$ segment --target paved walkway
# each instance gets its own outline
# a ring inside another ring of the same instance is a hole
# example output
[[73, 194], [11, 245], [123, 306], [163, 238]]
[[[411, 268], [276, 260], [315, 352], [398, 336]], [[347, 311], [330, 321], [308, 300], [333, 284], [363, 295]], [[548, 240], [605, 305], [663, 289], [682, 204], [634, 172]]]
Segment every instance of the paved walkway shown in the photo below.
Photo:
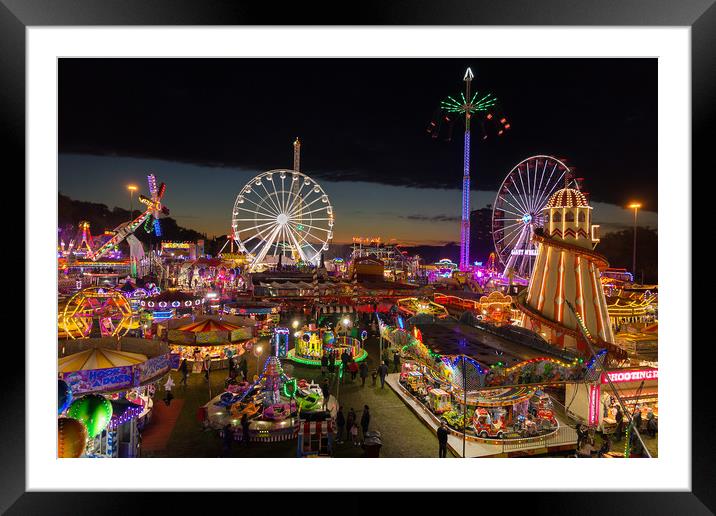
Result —
[[175, 425], [184, 405], [184, 399], [173, 399], [169, 407], [161, 400], [157, 399], [152, 408], [151, 421], [142, 434], [142, 452], [153, 452], [165, 449]]

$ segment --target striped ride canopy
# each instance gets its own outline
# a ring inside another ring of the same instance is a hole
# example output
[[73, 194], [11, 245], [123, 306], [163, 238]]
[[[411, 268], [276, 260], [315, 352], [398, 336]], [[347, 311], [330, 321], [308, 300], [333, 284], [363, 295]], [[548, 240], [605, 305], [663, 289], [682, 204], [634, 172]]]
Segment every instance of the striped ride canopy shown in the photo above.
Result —
[[320, 309], [322, 314], [346, 313], [354, 313], [354, 307], [350, 305], [321, 305]]

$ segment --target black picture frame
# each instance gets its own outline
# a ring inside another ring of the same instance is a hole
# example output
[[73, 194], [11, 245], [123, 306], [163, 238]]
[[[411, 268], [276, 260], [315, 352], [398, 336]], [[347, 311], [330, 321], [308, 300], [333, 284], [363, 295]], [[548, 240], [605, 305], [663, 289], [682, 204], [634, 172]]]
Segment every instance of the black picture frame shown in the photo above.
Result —
[[[454, 25], [691, 26], [692, 118], [692, 143], [693, 169], [705, 162], [713, 143], [707, 135], [714, 134], [716, 78], [716, 10], [713, 0], [607, 0], [578, 2], [574, 0], [441, 0], [384, 1], [366, 0], [353, 4], [319, 1], [286, 3], [213, 0], [0, 0], [0, 127], [5, 145], [3, 168], [17, 178], [25, 168], [25, 29], [30, 26], [187, 25], [281, 25], [294, 24], [317, 25]], [[714, 448], [710, 412], [699, 408], [709, 406], [710, 390], [706, 387], [710, 374], [710, 363], [702, 358], [702, 350], [692, 346], [692, 385], [693, 407], [691, 460], [692, 491], [687, 493], [533, 493], [508, 495], [511, 499], [524, 501], [531, 506], [530, 512], [570, 513], [655, 514], [710, 514], [716, 509], [716, 470], [713, 466]], [[106, 512], [111, 500], [110, 513], [136, 511], [137, 497], [108, 493], [25, 493], [25, 412], [28, 401], [25, 396], [24, 353], [13, 352], [14, 370], [4, 372], [3, 413], [0, 446], [0, 510], [9, 514], [78, 514]]]

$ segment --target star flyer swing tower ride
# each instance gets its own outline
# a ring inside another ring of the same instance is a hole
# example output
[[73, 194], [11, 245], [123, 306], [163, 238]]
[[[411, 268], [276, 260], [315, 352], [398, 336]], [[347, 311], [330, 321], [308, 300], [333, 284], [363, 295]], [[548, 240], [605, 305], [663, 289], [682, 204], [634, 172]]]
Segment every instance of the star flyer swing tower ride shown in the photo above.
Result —
[[[497, 100], [491, 93], [481, 94], [477, 92], [471, 93], [471, 84], [474, 77], [472, 70], [468, 67], [463, 78], [465, 85], [465, 92], [461, 93], [459, 99], [454, 98], [450, 96], [441, 102], [442, 112], [464, 115], [465, 119], [463, 175], [462, 190], [461, 235], [459, 270], [464, 271], [470, 270], [470, 157], [471, 121], [473, 117], [477, 118], [480, 113], [487, 113], [485, 117], [488, 121], [494, 119], [493, 114], [488, 112], [491, 107], [495, 106]], [[504, 118], [500, 118], [501, 127], [498, 126], [498, 135], [502, 135], [509, 126]], [[428, 131], [433, 133], [433, 137], [437, 137], [437, 132], [432, 131], [437, 128], [434, 121]], [[487, 137], [483, 124], [483, 140]], [[449, 115], [445, 115], [444, 120], [450, 122]]]

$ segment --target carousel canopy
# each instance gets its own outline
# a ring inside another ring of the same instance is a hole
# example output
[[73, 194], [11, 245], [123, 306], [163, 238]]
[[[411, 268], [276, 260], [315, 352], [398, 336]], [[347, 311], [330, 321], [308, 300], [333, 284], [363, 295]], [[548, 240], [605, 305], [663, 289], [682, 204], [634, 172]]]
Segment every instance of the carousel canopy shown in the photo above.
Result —
[[147, 356], [142, 354], [99, 348], [92, 348], [58, 359], [59, 373], [67, 373], [82, 370], [92, 370], [135, 365], [147, 361]]
[[202, 321], [193, 323], [177, 328], [177, 330], [198, 333], [217, 331], [233, 331], [241, 327], [222, 321], [208, 320]]

